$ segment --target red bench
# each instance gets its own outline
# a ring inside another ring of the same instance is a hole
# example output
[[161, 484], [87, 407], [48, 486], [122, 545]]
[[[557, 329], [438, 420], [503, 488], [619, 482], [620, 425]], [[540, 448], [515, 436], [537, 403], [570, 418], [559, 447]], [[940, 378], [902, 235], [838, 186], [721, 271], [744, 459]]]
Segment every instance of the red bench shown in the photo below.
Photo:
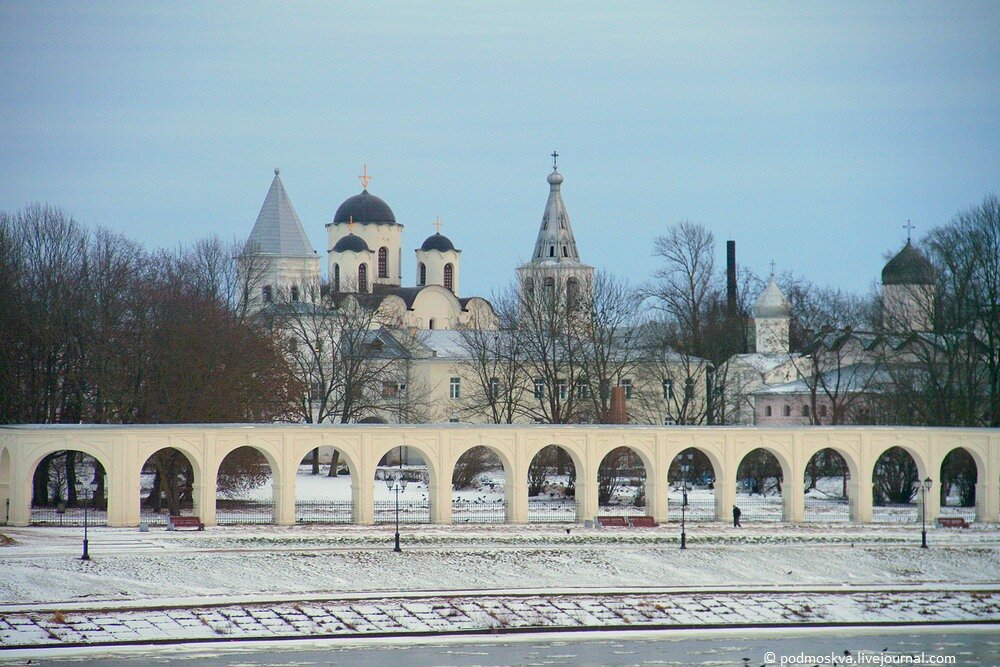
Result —
[[629, 521], [632, 527], [643, 528], [651, 528], [659, 526], [652, 516], [634, 516], [629, 518]]
[[602, 527], [627, 527], [628, 525], [625, 516], [603, 516], [597, 518]]
[[193, 516], [170, 516], [168, 520], [167, 529], [168, 531], [177, 530], [181, 528], [193, 528], [199, 531], [204, 530], [204, 524], [201, 522], [199, 517]]
[[948, 527], [969, 528], [969, 523], [962, 517], [938, 517], [936, 521], [939, 527]]

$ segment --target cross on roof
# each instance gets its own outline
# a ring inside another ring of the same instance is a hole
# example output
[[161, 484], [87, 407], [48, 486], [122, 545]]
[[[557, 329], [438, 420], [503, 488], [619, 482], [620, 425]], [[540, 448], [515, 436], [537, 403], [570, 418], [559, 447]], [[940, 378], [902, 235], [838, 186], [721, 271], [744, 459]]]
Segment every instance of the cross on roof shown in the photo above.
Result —
[[910, 220], [908, 219], [906, 224], [902, 226], [907, 230], [907, 242], [909, 243], [911, 240], [911, 231], [915, 228], [912, 224]]
[[552, 154], [551, 155], [553, 158], [553, 169], [557, 171], [557, 159], [559, 154], [554, 150]]
[[273, 171], [274, 171], [274, 175], [277, 176], [280, 174], [280, 169], [276, 167], [275, 167]]
[[775, 262], [772, 258], [772, 261], [770, 262], [771, 272], [771, 276], [773, 277], [775, 273]]
[[436, 216], [435, 222], [433, 223], [437, 233], [440, 233], [440, 231], [442, 224], [439, 218], [439, 216]]
[[358, 176], [361, 181], [363, 189], [366, 191], [371, 178], [367, 173], [367, 166], [365, 163], [363, 166], [363, 174]]
[[348, 221], [349, 229], [349, 233], [353, 233], [353, 225], [354, 227], [353, 215], [349, 215], [349, 223]]

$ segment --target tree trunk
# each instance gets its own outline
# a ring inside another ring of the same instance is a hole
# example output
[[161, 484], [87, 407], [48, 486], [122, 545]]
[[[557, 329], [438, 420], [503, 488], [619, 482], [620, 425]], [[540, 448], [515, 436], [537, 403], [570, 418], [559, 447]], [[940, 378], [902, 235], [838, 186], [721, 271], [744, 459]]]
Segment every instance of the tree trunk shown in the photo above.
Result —
[[312, 469], [311, 474], [316, 475], [320, 475], [320, 453], [319, 448], [312, 449], [311, 456], [312, 456], [311, 461]]
[[328, 473], [328, 477], [336, 477], [338, 473], [339, 461], [339, 452], [335, 449], [332, 453], [330, 466]]
[[67, 489], [67, 507], [73, 507], [77, 506], [77, 492], [76, 488], [77, 480], [75, 464], [76, 465], [77, 451], [68, 450], [66, 451], [64, 460]]

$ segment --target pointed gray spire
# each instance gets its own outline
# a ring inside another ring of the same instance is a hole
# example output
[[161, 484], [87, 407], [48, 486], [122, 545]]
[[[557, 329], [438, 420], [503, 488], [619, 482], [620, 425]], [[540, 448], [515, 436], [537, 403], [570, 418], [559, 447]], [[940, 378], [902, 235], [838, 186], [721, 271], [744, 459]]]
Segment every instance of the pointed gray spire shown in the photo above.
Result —
[[580, 260], [569, 217], [562, 199], [560, 188], [563, 179], [554, 162], [554, 169], [546, 178], [551, 187], [532, 258], [530, 263], [551, 262], [565, 262], [579, 264]]
[[287, 257], [314, 257], [316, 253], [311, 244], [293, 207], [280, 179], [279, 170], [275, 169], [275, 175], [249, 238], [250, 241], [256, 244], [260, 252]]

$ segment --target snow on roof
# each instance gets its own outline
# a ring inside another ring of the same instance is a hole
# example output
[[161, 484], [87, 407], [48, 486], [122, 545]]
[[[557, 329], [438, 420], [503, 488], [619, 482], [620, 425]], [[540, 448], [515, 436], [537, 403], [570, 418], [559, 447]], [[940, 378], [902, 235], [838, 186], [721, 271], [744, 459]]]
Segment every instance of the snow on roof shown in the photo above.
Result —
[[[859, 363], [828, 371], [822, 374], [822, 386], [831, 387], [837, 387], [837, 392], [859, 392], [874, 393], [891, 381], [891, 376], [885, 368], [877, 364], [865, 363]], [[811, 379], [801, 379], [786, 383], [769, 386], [753, 393], [756, 395], [785, 395], [808, 394], [811, 386], [815, 381]]]

